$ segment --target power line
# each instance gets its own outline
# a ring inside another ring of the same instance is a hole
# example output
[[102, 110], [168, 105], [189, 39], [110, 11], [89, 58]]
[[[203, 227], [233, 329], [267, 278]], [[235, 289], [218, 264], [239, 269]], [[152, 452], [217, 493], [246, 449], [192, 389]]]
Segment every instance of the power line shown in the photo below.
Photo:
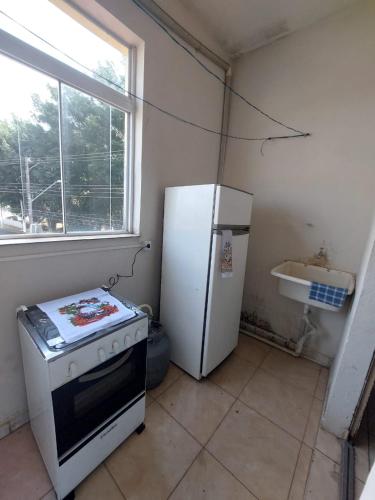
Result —
[[[295, 135], [281, 136], [274, 136], [251, 138], [228, 134], [224, 134], [220, 131], [209, 128], [181, 117], [163, 108], [154, 104], [150, 101], [133, 93], [128, 90], [126, 92], [132, 97], [146, 104], [164, 114], [182, 123], [212, 134], [230, 139], [244, 141], [269, 141], [279, 139], [285, 139], [310, 136], [312, 134], [303, 132], [288, 126], [272, 117], [253, 104], [236, 91], [229, 86], [217, 75], [207, 67], [192, 53], [182, 44], [176, 39], [169, 32], [164, 26], [157, 21], [146, 11], [133, 0], [135, 4], [154, 20], [167, 34], [202, 66], [206, 70], [214, 77], [228, 88], [232, 92], [240, 98], [251, 107], [261, 113], [266, 117], [275, 122], [295, 132]], [[0, 9], [0, 13], [46, 44], [86, 70], [111, 84], [119, 88], [123, 93], [124, 89], [121, 86], [84, 65], [35, 33], [24, 25], [10, 16]]]
[[[294, 128], [276, 119], [251, 102], [232, 87], [226, 83], [227, 82], [213, 71], [205, 64], [187, 47], [176, 38], [163, 24], [136, 0], [131, 1], [150, 18], [166, 33], [169, 38], [181, 48], [191, 57], [207, 72], [214, 78], [220, 82], [226, 88], [249, 106], [270, 120], [298, 134], [297, 136], [309, 136], [310, 134]], [[277, 137], [279, 139], [286, 137]]]

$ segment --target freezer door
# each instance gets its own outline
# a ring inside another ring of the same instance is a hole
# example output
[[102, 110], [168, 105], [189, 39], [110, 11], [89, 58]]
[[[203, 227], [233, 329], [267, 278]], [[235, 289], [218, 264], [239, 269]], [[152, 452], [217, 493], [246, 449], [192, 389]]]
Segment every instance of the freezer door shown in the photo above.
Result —
[[216, 189], [214, 223], [216, 225], [248, 225], [250, 224], [253, 195], [242, 191], [224, 186], [218, 185]]
[[232, 240], [233, 274], [232, 278], [222, 278], [220, 264], [221, 246], [221, 234], [219, 230], [213, 236], [207, 309], [205, 329], [202, 375], [206, 376], [228, 356], [237, 345], [246, 265], [249, 234], [242, 231], [234, 231]]

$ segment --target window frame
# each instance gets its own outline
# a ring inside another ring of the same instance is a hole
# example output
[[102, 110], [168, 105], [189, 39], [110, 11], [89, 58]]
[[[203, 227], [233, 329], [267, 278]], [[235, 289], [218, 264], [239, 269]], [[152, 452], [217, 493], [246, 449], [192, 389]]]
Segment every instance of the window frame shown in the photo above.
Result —
[[[61, 83], [65, 84], [99, 100], [127, 114], [128, 118], [128, 131], [126, 139], [128, 143], [126, 149], [126, 164], [124, 192], [124, 207], [126, 215], [125, 227], [121, 230], [99, 231], [68, 232], [65, 225], [65, 199], [62, 192], [62, 204], [64, 227], [64, 232], [34, 233], [27, 233], [0, 235], [0, 244], [16, 240], [42, 241], [49, 238], [54, 240], [63, 239], [84, 239], [86, 235], [91, 239], [96, 236], [101, 237], [136, 236], [134, 232], [134, 184], [135, 120], [137, 108], [137, 102], [134, 96], [135, 82], [136, 50], [134, 46], [121, 42], [129, 51], [128, 70], [128, 89], [123, 94], [42, 51], [1, 29], [0, 30], [0, 53], [39, 72], [55, 79], [59, 89], [59, 122], [61, 128]], [[61, 130], [60, 133], [60, 168], [63, 176], [63, 158], [61, 150]], [[99, 27], [95, 26], [96, 35]], [[64, 189], [64, 181], [61, 188]]]

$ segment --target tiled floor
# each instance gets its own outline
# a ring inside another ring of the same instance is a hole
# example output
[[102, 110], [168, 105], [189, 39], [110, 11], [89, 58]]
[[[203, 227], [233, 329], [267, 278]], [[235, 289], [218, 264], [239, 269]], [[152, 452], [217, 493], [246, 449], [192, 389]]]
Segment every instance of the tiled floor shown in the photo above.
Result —
[[[147, 394], [146, 429], [141, 435], [132, 435], [95, 471], [76, 490], [77, 500], [163, 500], [169, 498], [173, 500], [334, 500], [338, 498], [338, 476], [340, 457], [340, 445], [336, 438], [319, 428], [319, 423], [328, 371], [309, 361], [295, 358], [240, 334], [240, 342], [234, 353], [204, 381], [197, 382], [172, 364], [164, 383]], [[55, 498], [28, 425], [0, 441], [0, 500], [51, 500]], [[363, 472], [356, 480], [357, 498], [363, 485]]]

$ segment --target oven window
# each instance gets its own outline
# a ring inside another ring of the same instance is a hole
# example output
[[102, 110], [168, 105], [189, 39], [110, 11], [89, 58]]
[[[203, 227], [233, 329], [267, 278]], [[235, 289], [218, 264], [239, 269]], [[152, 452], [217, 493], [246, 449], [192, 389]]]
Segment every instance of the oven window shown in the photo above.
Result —
[[132, 347], [61, 387], [53, 391], [52, 395], [56, 433], [58, 456], [60, 457], [70, 450], [114, 415], [145, 390], [147, 338]]

